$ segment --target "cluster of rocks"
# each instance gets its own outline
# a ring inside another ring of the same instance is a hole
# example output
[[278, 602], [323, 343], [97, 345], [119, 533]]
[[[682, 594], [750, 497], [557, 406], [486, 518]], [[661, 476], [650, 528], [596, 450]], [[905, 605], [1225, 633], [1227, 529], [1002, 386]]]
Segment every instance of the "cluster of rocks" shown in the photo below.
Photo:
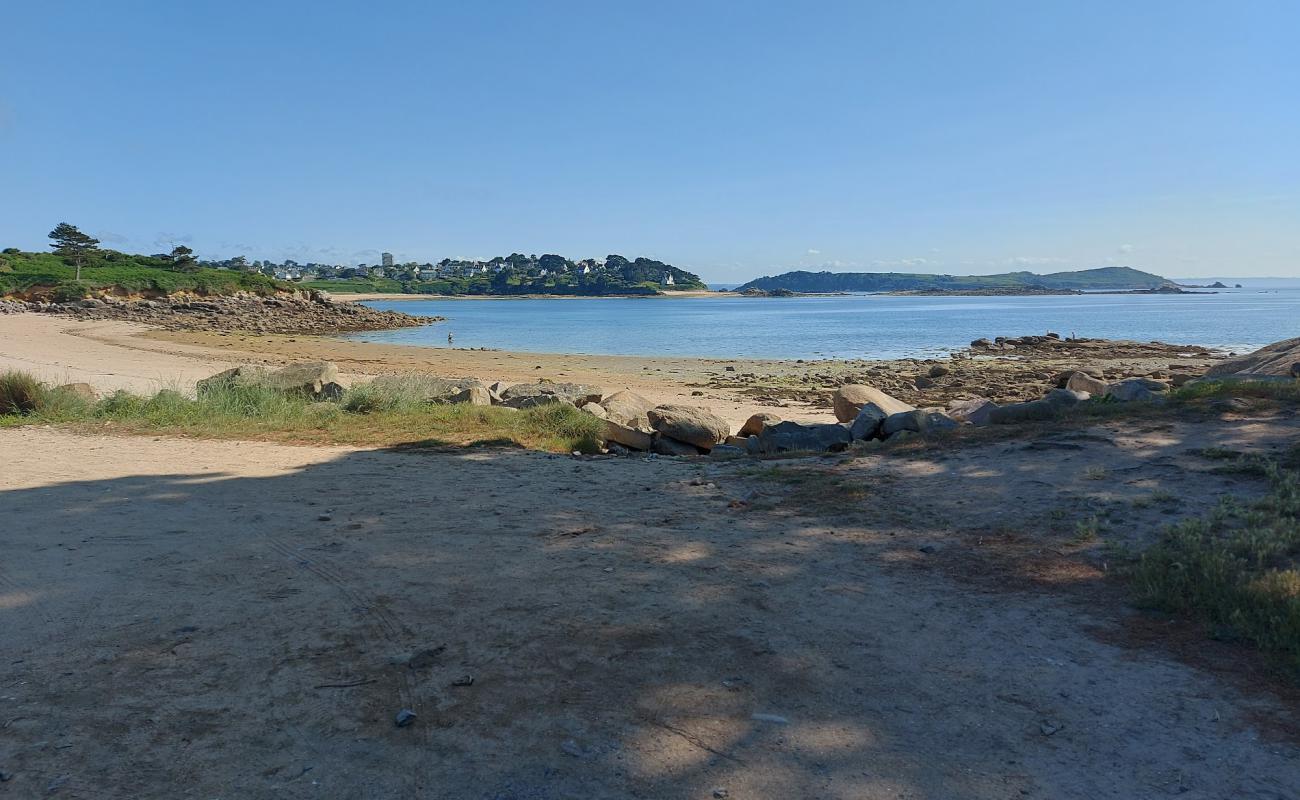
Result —
[[359, 304], [333, 302], [327, 293], [309, 290], [265, 296], [248, 293], [214, 296], [179, 294], [154, 298], [126, 297], [109, 294], [64, 302], [31, 301], [7, 301], [0, 304], [13, 310], [60, 314], [91, 320], [108, 319], [144, 323], [172, 330], [241, 331], [262, 334], [297, 334], [375, 330], [418, 326], [437, 321], [442, 318], [418, 317], [398, 312], [377, 310]]
[[989, 354], [1000, 354], [1017, 351], [1022, 355], [1033, 357], [1058, 357], [1063, 355], [1100, 352], [1111, 358], [1118, 357], [1184, 357], [1211, 358], [1215, 355], [1204, 347], [1194, 346], [1174, 345], [1157, 341], [1145, 342], [1078, 337], [1073, 336], [1065, 337], [1055, 332], [1047, 332], [1042, 335], [1031, 335], [1012, 337], [979, 338], [970, 342], [970, 352], [974, 355]]
[[0, 298], [0, 314], [18, 313], [23, 312], [28, 310], [28, 305], [21, 301]]

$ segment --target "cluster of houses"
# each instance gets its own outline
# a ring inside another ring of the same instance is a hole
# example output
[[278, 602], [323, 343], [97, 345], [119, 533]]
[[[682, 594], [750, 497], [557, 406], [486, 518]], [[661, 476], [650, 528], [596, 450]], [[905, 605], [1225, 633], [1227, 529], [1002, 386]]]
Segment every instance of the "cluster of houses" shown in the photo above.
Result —
[[[348, 266], [311, 263], [300, 264], [290, 259], [280, 263], [259, 260], [250, 262], [241, 257], [220, 261], [204, 262], [204, 266], [220, 269], [235, 269], [261, 272], [281, 280], [294, 281], [384, 278], [406, 281], [425, 281], [449, 278], [470, 278], [510, 272], [528, 280], [561, 275], [587, 276], [614, 271], [630, 263], [624, 258], [615, 254], [603, 259], [587, 259], [572, 261], [557, 255], [525, 255], [516, 253], [506, 257], [499, 256], [489, 260], [444, 259], [436, 264], [411, 262], [396, 264], [391, 253], [384, 252], [380, 264]], [[670, 286], [676, 283], [671, 272], [664, 270], [659, 283]]]

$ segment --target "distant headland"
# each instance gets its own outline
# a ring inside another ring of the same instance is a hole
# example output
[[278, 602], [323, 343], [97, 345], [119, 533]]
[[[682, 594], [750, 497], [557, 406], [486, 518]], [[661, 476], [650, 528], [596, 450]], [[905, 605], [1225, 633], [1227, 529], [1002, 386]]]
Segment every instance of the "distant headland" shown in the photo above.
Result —
[[937, 294], [1050, 294], [1086, 291], [1178, 291], [1179, 287], [1167, 278], [1127, 267], [1106, 267], [1039, 275], [1024, 271], [987, 275], [965, 276], [907, 273], [846, 273], [795, 271], [756, 279], [738, 287], [736, 291], [743, 293], [788, 293], [899, 292]]

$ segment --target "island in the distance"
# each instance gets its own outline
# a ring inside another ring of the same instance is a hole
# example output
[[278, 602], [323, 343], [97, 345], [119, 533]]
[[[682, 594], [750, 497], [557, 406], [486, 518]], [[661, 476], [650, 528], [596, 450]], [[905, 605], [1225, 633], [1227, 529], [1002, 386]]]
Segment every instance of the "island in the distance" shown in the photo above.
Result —
[[935, 294], [1061, 294], [1087, 291], [1181, 292], [1175, 283], [1161, 276], [1127, 267], [1105, 267], [1040, 275], [1025, 271], [987, 275], [964, 276], [908, 273], [845, 273], [797, 271], [759, 278], [737, 287], [736, 291], [745, 294], [799, 293], [896, 292]]

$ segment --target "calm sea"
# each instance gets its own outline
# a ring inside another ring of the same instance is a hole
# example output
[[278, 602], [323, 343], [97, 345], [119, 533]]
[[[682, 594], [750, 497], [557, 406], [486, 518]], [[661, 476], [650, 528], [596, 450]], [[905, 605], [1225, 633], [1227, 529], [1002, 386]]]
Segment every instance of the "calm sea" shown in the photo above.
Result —
[[454, 347], [561, 353], [817, 359], [928, 357], [966, 346], [973, 338], [1047, 333], [1208, 345], [1243, 352], [1280, 339], [1300, 336], [1300, 286], [1189, 295], [1092, 295], [1032, 297], [896, 297], [876, 295], [779, 298], [641, 298], [409, 300], [368, 302], [373, 307], [448, 318], [448, 322], [431, 327], [364, 333], [351, 339], [447, 348], [447, 333], [454, 333]]

